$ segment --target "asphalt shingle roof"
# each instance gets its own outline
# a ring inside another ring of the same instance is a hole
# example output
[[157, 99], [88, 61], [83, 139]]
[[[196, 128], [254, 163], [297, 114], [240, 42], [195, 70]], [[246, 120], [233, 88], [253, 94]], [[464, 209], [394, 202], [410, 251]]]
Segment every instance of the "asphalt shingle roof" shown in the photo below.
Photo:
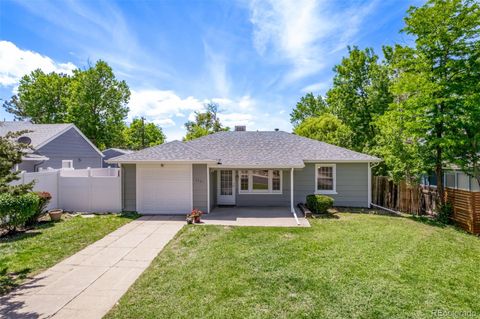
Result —
[[31, 146], [35, 148], [69, 128], [74, 126], [71, 124], [33, 124], [29, 122], [17, 121], [5, 121], [0, 123], [0, 136], [5, 136], [9, 131], [13, 132], [27, 130], [32, 131], [22, 136], [28, 136], [32, 141]]
[[120, 156], [112, 159], [114, 162], [170, 160], [201, 161], [219, 161], [223, 166], [266, 167], [302, 167], [305, 161], [330, 161], [334, 162], [345, 161], [379, 161], [378, 158], [322, 142], [281, 131], [247, 131], [239, 132], [234, 131], [230, 132], [221, 132], [206, 136], [187, 142], [176, 141], [149, 148], [130, 154]]
[[141, 161], [202, 161], [200, 162], [209, 161], [216, 161], [216, 160], [208, 157], [197, 150], [179, 141], [174, 141], [148, 148], [135, 152], [123, 155], [109, 159], [108, 162], [118, 162]]

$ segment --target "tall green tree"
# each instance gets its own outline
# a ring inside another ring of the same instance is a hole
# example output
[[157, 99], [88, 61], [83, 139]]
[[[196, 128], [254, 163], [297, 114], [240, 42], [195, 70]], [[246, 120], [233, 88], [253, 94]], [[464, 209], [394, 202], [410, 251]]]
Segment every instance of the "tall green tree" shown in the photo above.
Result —
[[188, 121], [185, 125], [187, 133], [183, 140], [187, 141], [210, 134], [222, 131], [228, 131], [230, 127], [224, 127], [221, 123], [218, 117], [219, 109], [219, 105], [215, 103], [210, 103], [205, 106], [205, 112], [195, 112], [195, 121]]
[[100, 60], [94, 65], [89, 67], [84, 70], [80, 69], [75, 70], [73, 76], [53, 73], [46, 74], [39, 70], [34, 71], [30, 74], [23, 77], [18, 88], [18, 94], [13, 96], [11, 100], [4, 103], [4, 108], [18, 119], [31, 121], [35, 123], [73, 123], [99, 148], [113, 147], [121, 145], [123, 130], [125, 126], [124, 122], [128, 113], [127, 103], [130, 97], [130, 91], [125, 81], [117, 80], [110, 66], [105, 62]]
[[442, 42], [449, 50], [451, 57], [446, 63], [445, 69], [449, 70], [446, 81], [449, 93], [447, 103], [455, 108], [455, 121], [448, 121], [449, 130], [445, 134], [449, 142], [446, 152], [450, 162], [459, 166], [467, 173], [476, 179], [480, 186], [480, 3], [473, 1], [453, 1], [449, 4], [441, 4], [441, 10], [445, 6], [448, 14], [442, 18], [446, 18], [450, 25], [448, 29], [444, 27], [437, 41]]
[[11, 100], [4, 103], [4, 108], [17, 119], [29, 119], [34, 123], [38, 124], [55, 123], [62, 123], [66, 121], [67, 113], [67, 100], [71, 78], [64, 74], [58, 74], [54, 72], [47, 74], [38, 69], [21, 78], [18, 89], [18, 93], [11, 98]]
[[352, 131], [335, 116], [329, 113], [320, 116], [305, 118], [294, 130], [294, 133], [298, 135], [321, 141], [338, 146], [347, 148], [351, 147]]
[[20, 195], [32, 190], [33, 182], [27, 184], [13, 185], [9, 184], [19, 179], [20, 171], [15, 171], [14, 167], [22, 162], [22, 157], [31, 149], [28, 145], [20, 143], [16, 140], [21, 136], [29, 131], [20, 131], [16, 132], [9, 132], [4, 136], [0, 136], [0, 194], [7, 193], [11, 193], [15, 195]]
[[129, 109], [127, 105], [130, 97], [130, 93], [129, 88], [125, 81], [121, 81], [117, 80], [111, 67], [105, 62], [100, 60], [95, 65], [83, 70], [78, 69], [74, 71], [68, 102], [68, 113], [67, 120], [77, 125], [84, 134], [91, 139], [94, 144], [101, 148], [117, 146], [117, 141], [121, 140], [124, 128], [124, 121], [128, 114]]
[[160, 127], [153, 123], [145, 123], [144, 118], [134, 118], [132, 122], [129, 126], [125, 128], [124, 133], [125, 143], [125, 147], [132, 150], [139, 150], [147, 147], [151, 147], [156, 145], [163, 144], [166, 138], [165, 135]]
[[[422, 7], [411, 7], [405, 20], [406, 25], [403, 31], [415, 38], [415, 48], [396, 46], [391, 57], [393, 66], [397, 75], [392, 88], [395, 98], [389, 112], [396, 113], [395, 117], [404, 119], [404, 134], [409, 140], [421, 144], [423, 153], [419, 155], [428, 167], [433, 168], [437, 177], [437, 189], [441, 203], [444, 203], [443, 166], [452, 162], [455, 157], [452, 151], [459, 142], [458, 129], [463, 125], [461, 120], [472, 115], [471, 111], [478, 107], [468, 96], [467, 92], [475, 76], [478, 65], [471, 62], [478, 59], [479, 20], [478, 5], [475, 1], [463, 0], [430, 0]], [[401, 153], [400, 147], [397, 151], [397, 155]]]
[[313, 93], [308, 93], [302, 97], [293, 110], [290, 114], [290, 121], [295, 128], [308, 118], [320, 116], [328, 112], [328, 107], [325, 101], [321, 95], [315, 96], [314, 97]]
[[392, 96], [389, 90], [390, 80], [388, 69], [384, 63], [379, 62], [379, 58], [370, 47], [362, 51], [356, 46], [348, 48], [348, 56], [343, 58], [340, 64], [334, 67], [335, 75], [333, 81], [333, 87], [328, 91], [326, 100], [331, 111], [335, 115], [354, 132], [352, 139], [352, 149], [359, 151], [368, 152], [373, 146], [375, 142], [375, 137], [377, 132], [373, 120], [378, 116], [383, 114], [392, 100]]

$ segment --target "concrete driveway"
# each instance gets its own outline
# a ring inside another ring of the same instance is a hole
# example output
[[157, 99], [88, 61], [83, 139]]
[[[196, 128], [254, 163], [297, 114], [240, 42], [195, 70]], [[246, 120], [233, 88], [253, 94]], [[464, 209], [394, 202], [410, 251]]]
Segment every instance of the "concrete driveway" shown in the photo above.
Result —
[[36, 276], [30, 281], [10, 293], [0, 298], [0, 318], [102, 318], [115, 304], [163, 248], [185, 224], [185, 220], [171, 217], [153, 216], [144, 216], [122, 227], [44, 272]]

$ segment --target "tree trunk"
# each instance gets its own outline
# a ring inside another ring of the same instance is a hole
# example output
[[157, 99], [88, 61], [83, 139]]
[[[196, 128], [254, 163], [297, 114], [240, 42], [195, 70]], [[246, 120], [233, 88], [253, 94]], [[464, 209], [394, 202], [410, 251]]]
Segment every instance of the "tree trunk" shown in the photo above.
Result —
[[444, 189], [443, 178], [442, 155], [442, 151], [441, 147], [437, 146], [436, 151], [436, 156], [435, 171], [437, 179], [437, 192], [440, 204], [442, 207], [445, 203]]

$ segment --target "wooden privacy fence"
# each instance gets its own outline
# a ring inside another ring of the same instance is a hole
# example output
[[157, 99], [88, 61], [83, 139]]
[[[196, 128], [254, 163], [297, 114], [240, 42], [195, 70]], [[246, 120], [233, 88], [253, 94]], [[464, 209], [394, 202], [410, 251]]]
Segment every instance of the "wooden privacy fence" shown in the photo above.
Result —
[[465, 190], [454, 189], [450, 188], [446, 188], [446, 198], [448, 202], [452, 205], [454, 213], [452, 219], [462, 228], [472, 233], [476, 234], [480, 234], [480, 192], [473, 192]]
[[420, 215], [425, 214], [431, 214], [435, 211], [437, 194], [436, 189], [428, 186], [416, 186], [410, 185], [403, 181], [397, 184], [392, 181], [387, 177], [381, 176], [374, 176], [372, 182], [372, 203], [383, 207], [403, 212], [411, 213]]
[[[432, 214], [436, 211], [436, 207], [438, 200], [438, 195], [435, 187], [418, 185], [410, 185], [403, 181], [397, 184], [383, 176], [374, 176], [372, 179], [372, 203], [379, 206], [402, 212], [421, 215], [426, 214]], [[480, 234], [480, 192], [475, 192], [451, 188], [446, 188], [445, 193], [446, 200], [452, 205], [453, 211], [452, 220], [459, 226], [465, 230], [474, 234]]]

